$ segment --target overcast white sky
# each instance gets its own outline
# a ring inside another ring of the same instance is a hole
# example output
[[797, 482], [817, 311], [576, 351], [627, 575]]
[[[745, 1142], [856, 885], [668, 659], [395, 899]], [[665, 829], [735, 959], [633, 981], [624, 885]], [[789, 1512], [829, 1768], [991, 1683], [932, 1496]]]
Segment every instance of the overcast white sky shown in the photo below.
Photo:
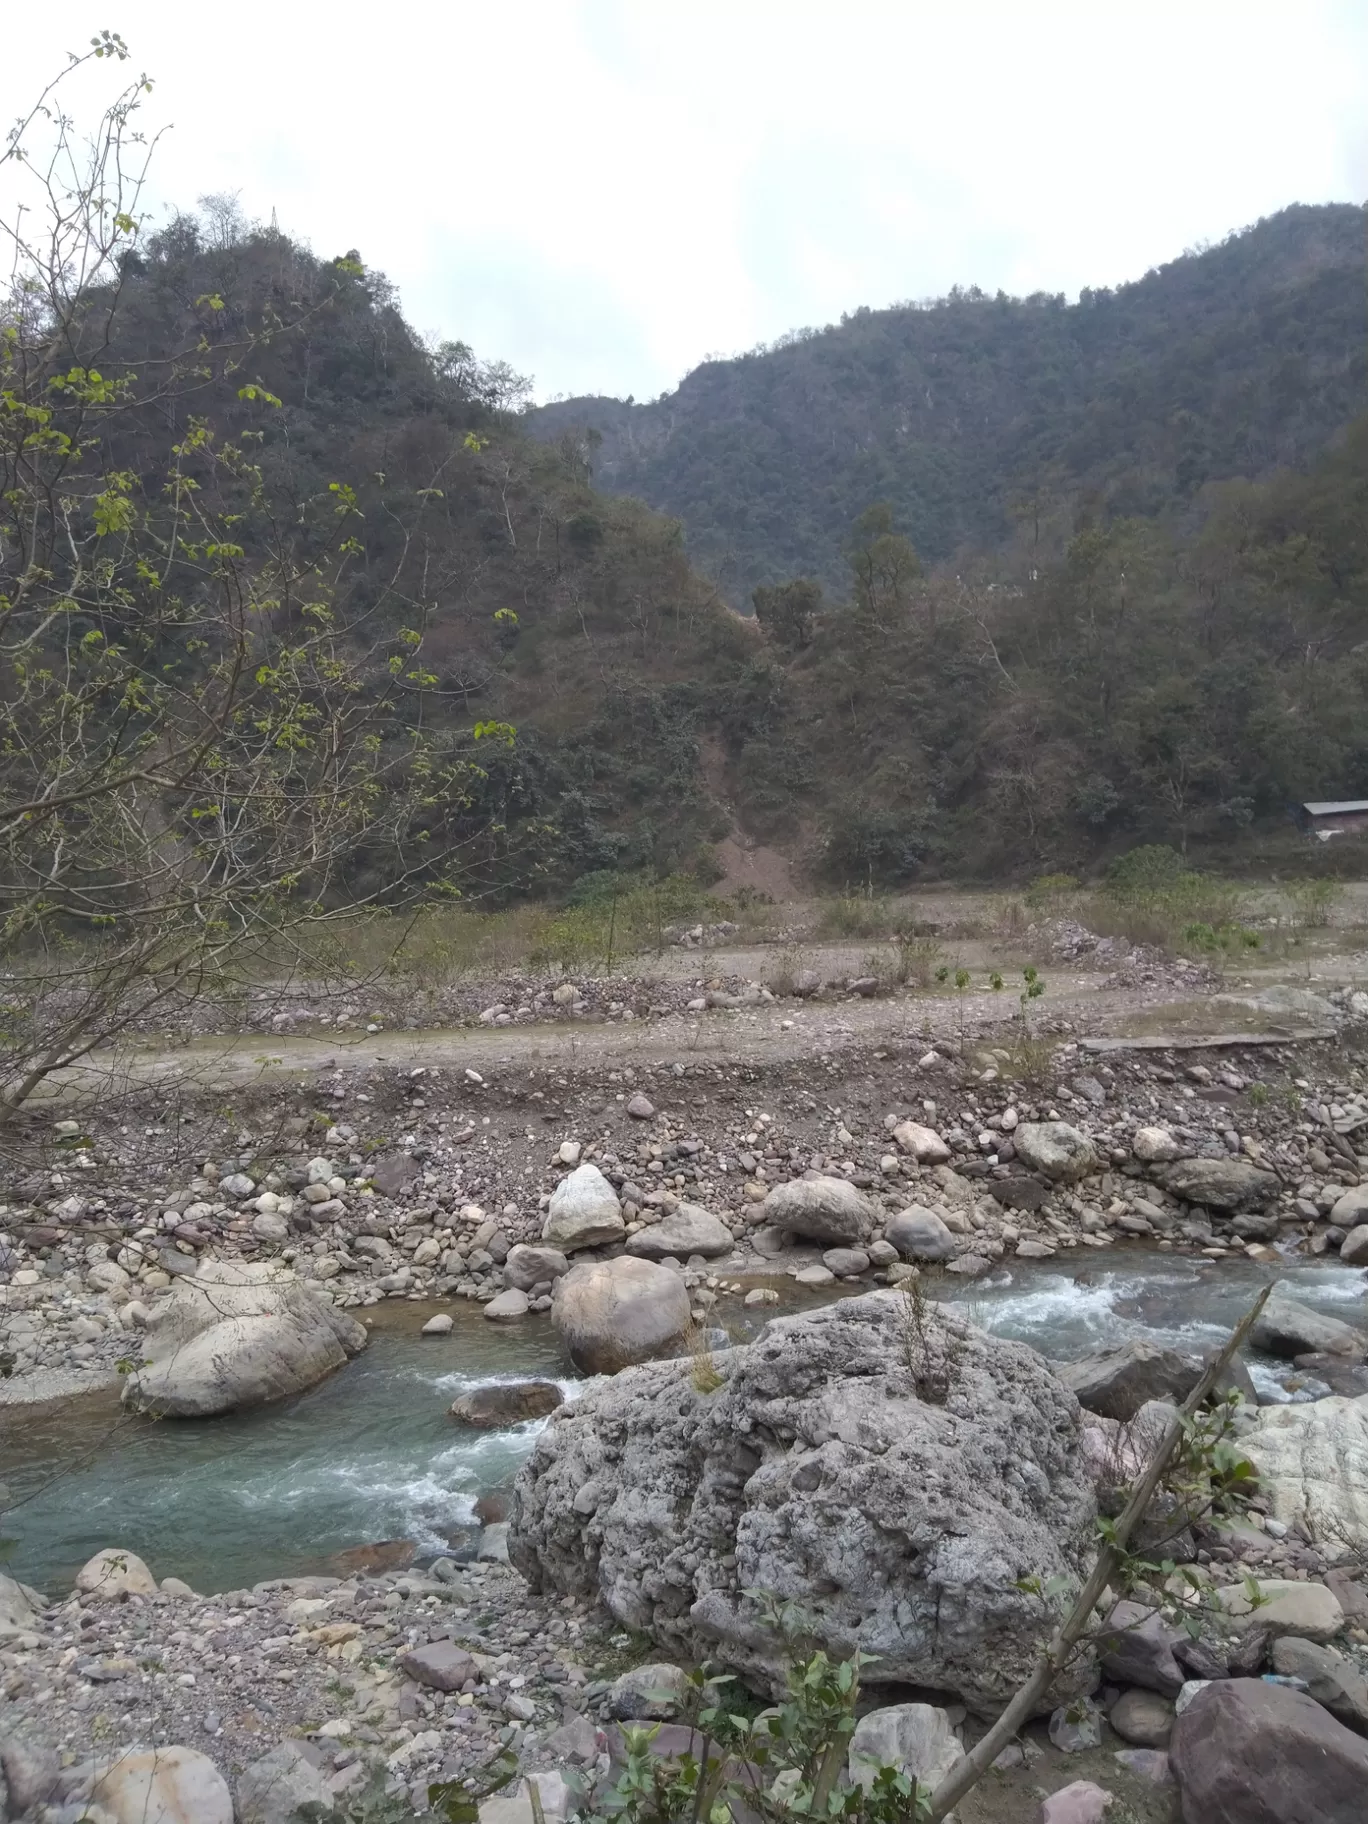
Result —
[[[407, 315], [422, 332], [462, 338], [534, 376], [538, 397], [597, 391], [648, 397], [670, 386], [709, 352], [733, 352], [858, 307], [942, 293], [956, 282], [1018, 292], [1115, 283], [1294, 201], [1363, 200], [1368, 190], [1368, 0], [1009, 0], [483, 0], [409, 0], [392, 5], [245, 0], [211, 8], [158, 0], [78, 0], [62, 9], [8, 8], [0, 73], [0, 121], [17, 115], [41, 80], [103, 25], [120, 31], [157, 84], [146, 118], [174, 124], [158, 157], [155, 205], [192, 205], [201, 192], [239, 190], [243, 207], [331, 255], [353, 246], [398, 283]], [[116, 80], [100, 65], [89, 98]]]

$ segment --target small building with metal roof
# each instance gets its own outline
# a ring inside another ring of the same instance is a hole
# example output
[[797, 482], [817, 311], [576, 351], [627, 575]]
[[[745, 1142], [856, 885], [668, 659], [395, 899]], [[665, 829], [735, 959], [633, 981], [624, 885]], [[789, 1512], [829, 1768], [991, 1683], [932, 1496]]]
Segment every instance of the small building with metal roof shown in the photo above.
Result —
[[1308, 801], [1295, 806], [1292, 813], [1300, 828], [1320, 841], [1328, 841], [1336, 837], [1368, 834], [1368, 799], [1342, 801]]

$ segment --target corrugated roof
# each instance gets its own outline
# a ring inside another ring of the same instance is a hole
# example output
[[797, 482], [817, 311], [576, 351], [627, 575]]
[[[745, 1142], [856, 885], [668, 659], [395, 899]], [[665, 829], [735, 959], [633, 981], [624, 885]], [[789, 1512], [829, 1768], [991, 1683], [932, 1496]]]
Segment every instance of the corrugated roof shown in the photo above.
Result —
[[1310, 815], [1315, 816], [1338, 815], [1357, 812], [1368, 812], [1368, 800], [1348, 801], [1304, 802], [1302, 808]]

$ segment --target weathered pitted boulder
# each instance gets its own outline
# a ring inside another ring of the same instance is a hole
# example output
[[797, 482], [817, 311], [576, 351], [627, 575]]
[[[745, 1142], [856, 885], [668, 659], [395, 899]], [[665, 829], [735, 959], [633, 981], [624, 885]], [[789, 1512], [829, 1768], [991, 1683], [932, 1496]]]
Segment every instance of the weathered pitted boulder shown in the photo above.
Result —
[[1324, 1353], [1361, 1361], [1368, 1348], [1368, 1339], [1363, 1332], [1336, 1318], [1321, 1314], [1295, 1300], [1284, 1289], [1285, 1282], [1279, 1282], [1250, 1332], [1251, 1345], [1270, 1354], [1289, 1358], [1312, 1353]]
[[1177, 1717], [1169, 1747], [1170, 1764], [1181, 1791], [1184, 1824], [1339, 1824], [1363, 1817], [1363, 1798], [1368, 1789], [1368, 1743], [1345, 1727], [1307, 1695], [1258, 1679], [1219, 1680], [1198, 1692]]
[[550, 1316], [577, 1367], [590, 1374], [610, 1374], [679, 1346], [689, 1327], [692, 1309], [683, 1278], [678, 1271], [626, 1255], [609, 1261], [583, 1263], [555, 1282]]
[[129, 1376], [122, 1395], [127, 1404], [167, 1417], [201, 1417], [252, 1407], [305, 1390], [364, 1348], [368, 1334], [359, 1323], [274, 1263], [204, 1262], [194, 1278], [178, 1278], [170, 1295], [155, 1307], [147, 1328], [144, 1351], [148, 1364]]
[[1076, 1128], [1064, 1122], [1048, 1122], [1041, 1124], [1024, 1123], [1018, 1126], [1012, 1136], [1018, 1157], [1027, 1165], [1055, 1182], [1072, 1183], [1098, 1170], [1097, 1155], [1090, 1140]]
[[1280, 1179], [1246, 1160], [1234, 1158], [1216, 1159], [1193, 1157], [1155, 1168], [1153, 1176], [1169, 1193], [1185, 1201], [1224, 1211], [1263, 1207], [1275, 1198], [1280, 1188]]
[[1094, 1502], [1080, 1453], [1078, 1404], [1034, 1350], [978, 1331], [950, 1308], [930, 1305], [914, 1338], [902, 1297], [883, 1291], [770, 1323], [753, 1344], [715, 1357], [724, 1384], [710, 1393], [697, 1389], [688, 1363], [662, 1362], [631, 1369], [554, 1415], [520, 1475], [509, 1555], [535, 1587], [602, 1599], [617, 1619], [692, 1660], [716, 1660], [772, 1686], [782, 1683], [786, 1644], [765, 1626], [755, 1591], [801, 1604], [818, 1644], [844, 1657], [857, 1648], [878, 1658], [878, 1678], [959, 1693], [976, 1711], [999, 1709], [1032, 1670], [1045, 1620], [1039, 1601], [1016, 1586], [1026, 1576], [1077, 1578], [1090, 1550]]
[[546, 1380], [488, 1385], [458, 1396], [449, 1409], [452, 1417], [468, 1425], [488, 1429], [500, 1429], [546, 1417], [563, 1403], [563, 1395], [555, 1383]]
[[904, 1259], [915, 1262], [939, 1262], [952, 1258], [958, 1253], [960, 1244], [941, 1216], [925, 1206], [913, 1205], [892, 1217], [886, 1225], [886, 1238]]
[[596, 1165], [587, 1162], [578, 1166], [559, 1183], [552, 1194], [542, 1236], [544, 1242], [565, 1253], [622, 1240], [625, 1235], [625, 1224], [617, 1194]]
[[1240, 1439], [1240, 1448], [1258, 1471], [1260, 1490], [1268, 1499], [1273, 1517], [1290, 1527], [1309, 1517], [1315, 1538], [1336, 1549], [1368, 1550], [1368, 1397], [1349, 1398], [1334, 1396], [1310, 1403], [1262, 1408], [1257, 1425]]
[[718, 1216], [696, 1204], [682, 1202], [659, 1223], [643, 1228], [628, 1239], [627, 1252], [642, 1258], [657, 1260], [673, 1257], [683, 1261], [693, 1254], [714, 1257], [730, 1253], [735, 1244], [732, 1232]]
[[799, 1180], [780, 1185], [768, 1194], [762, 1207], [763, 1220], [782, 1230], [827, 1245], [856, 1244], [867, 1239], [872, 1229], [873, 1209], [869, 1199], [845, 1179], [823, 1176], [808, 1180]]

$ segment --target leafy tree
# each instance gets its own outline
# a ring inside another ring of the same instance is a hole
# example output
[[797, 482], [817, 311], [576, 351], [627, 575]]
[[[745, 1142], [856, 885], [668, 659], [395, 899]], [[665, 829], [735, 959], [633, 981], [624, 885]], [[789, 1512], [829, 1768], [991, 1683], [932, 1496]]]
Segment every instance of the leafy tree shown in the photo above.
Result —
[[784, 584], [771, 586], [761, 585], [753, 591], [752, 600], [757, 620], [773, 644], [788, 650], [800, 650], [811, 643], [815, 626], [825, 607], [821, 585], [809, 579], [799, 578]]

